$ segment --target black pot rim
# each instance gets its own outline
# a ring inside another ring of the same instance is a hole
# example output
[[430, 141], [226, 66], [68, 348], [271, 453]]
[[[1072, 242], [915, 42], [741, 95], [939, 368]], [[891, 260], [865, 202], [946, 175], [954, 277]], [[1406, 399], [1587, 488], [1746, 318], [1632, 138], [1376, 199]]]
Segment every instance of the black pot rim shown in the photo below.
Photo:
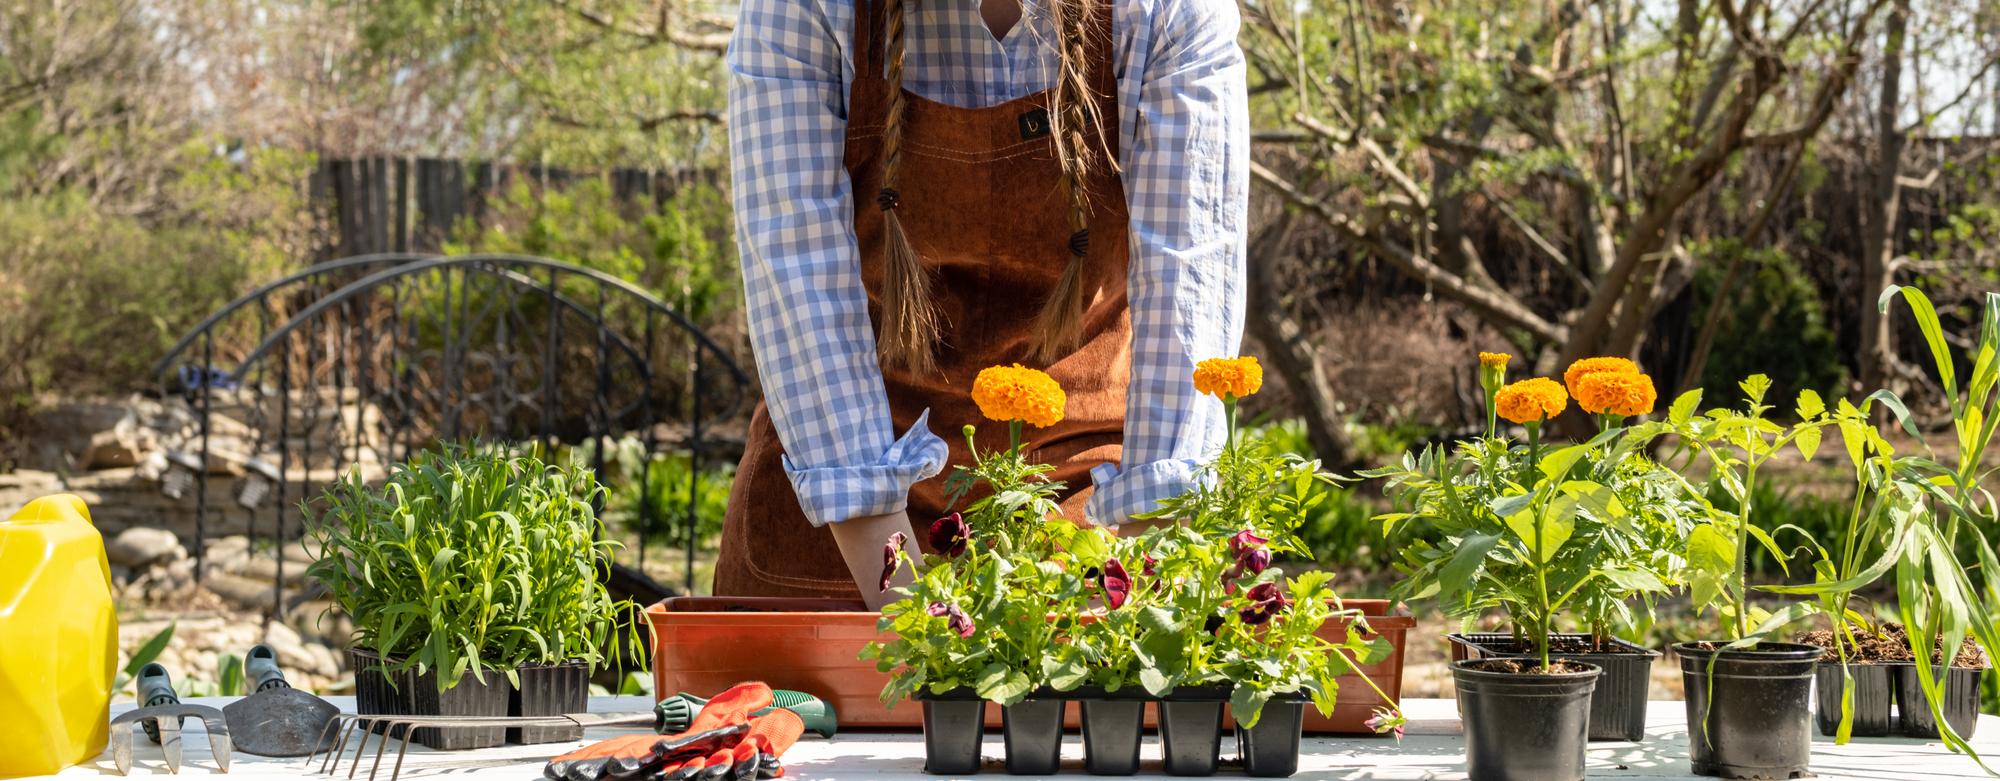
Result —
[[[1560, 657], [1566, 659], [1586, 659], [1599, 656], [1624, 658], [1645, 656], [1656, 660], [1663, 655], [1659, 650], [1643, 647], [1620, 638], [1608, 638], [1610, 645], [1623, 650], [1576, 653], [1551, 651], [1551, 658]], [[1507, 657], [1522, 655], [1517, 652], [1494, 649], [1486, 646], [1486, 641], [1475, 636], [1489, 634], [1500, 635], [1505, 633], [1452, 633], [1445, 635], [1449, 641], [1491, 653], [1497, 656]], [[1556, 633], [1550, 637], [1566, 637], [1589, 638], [1587, 633]]]
[[1704, 642], [1722, 646], [1728, 642], [1704, 641], [1676, 643], [1673, 647], [1678, 656], [1690, 658], [1705, 658], [1716, 656], [1738, 663], [1780, 663], [1789, 664], [1804, 661], [1818, 662], [1826, 650], [1815, 645], [1785, 642], [1765, 642], [1749, 648], [1727, 650], [1701, 648]]
[[1595, 678], [1602, 674], [1602, 668], [1594, 664], [1567, 658], [1562, 659], [1565, 663], [1587, 667], [1584, 671], [1565, 673], [1512, 673], [1483, 670], [1473, 667], [1487, 662], [1508, 659], [1530, 660], [1530, 657], [1512, 656], [1460, 660], [1450, 664], [1455, 676], [1462, 675], [1472, 678], [1496, 681], [1531, 683], [1547, 682], [1552, 684], [1576, 682]]

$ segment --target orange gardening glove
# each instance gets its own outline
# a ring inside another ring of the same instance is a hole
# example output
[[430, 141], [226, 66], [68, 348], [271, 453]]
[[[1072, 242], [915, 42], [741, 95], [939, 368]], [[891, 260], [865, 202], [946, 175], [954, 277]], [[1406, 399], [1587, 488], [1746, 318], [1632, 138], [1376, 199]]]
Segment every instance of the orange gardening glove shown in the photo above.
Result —
[[748, 715], [772, 704], [772, 690], [760, 681], [737, 685], [710, 700], [690, 723], [686, 731], [673, 735], [627, 735], [601, 741], [551, 759], [544, 768], [544, 776], [552, 781], [597, 781], [602, 778], [630, 778], [654, 771], [672, 756], [701, 755], [734, 745], [748, 729]]
[[[780, 758], [804, 733], [804, 724], [798, 715], [789, 710], [777, 709], [751, 721], [749, 731], [741, 743], [755, 746], [757, 758], [752, 768], [756, 778], [778, 778], [784, 773]], [[751, 778], [749, 775], [737, 775], [739, 779]]]
[[736, 737], [734, 746], [705, 755], [669, 760], [653, 778], [663, 781], [717, 781], [722, 779], [741, 781], [760, 778], [775, 778], [783, 774], [778, 757], [800, 737], [804, 729], [803, 721], [792, 711], [779, 709], [751, 720], [745, 732]]

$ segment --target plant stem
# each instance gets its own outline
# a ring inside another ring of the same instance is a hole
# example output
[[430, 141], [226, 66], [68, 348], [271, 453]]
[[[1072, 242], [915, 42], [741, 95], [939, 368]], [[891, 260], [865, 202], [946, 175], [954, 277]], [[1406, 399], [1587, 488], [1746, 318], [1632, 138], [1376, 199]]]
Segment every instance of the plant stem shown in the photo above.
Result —
[[1020, 453], [1020, 449], [1022, 422], [1018, 420], [1011, 420], [1009, 424], [1010, 448], [1010, 454], [1018, 458]]
[[1744, 486], [1744, 494], [1739, 511], [1739, 527], [1737, 531], [1737, 550], [1735, 579], [1737, 604], [1734, 618], [1736, 629], [1733, 639], [1741, 639], [1748, 634], [1747, 556], [1749, 548], [1748, 544], [1757, 465], [1757, 461], [1754, 455], [1747, 453]]
[[1224, 397], [1223, 403], [1225, 408], [1226, 429], [1225, 452], [1234, 452], [1238, 422], [1237, 399], [1234, 395]]

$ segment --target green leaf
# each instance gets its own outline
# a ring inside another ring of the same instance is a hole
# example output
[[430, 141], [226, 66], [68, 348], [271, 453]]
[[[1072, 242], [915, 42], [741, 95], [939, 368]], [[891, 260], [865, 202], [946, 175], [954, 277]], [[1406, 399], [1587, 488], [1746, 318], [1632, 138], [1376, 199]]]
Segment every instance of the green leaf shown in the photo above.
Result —
[[1689, 535], [1687, 543], [1687, 559], [1691, 567], [1699, 571], [1711, 573], [1727, 573], [1733, 571], [1736, 554], [1736, 547], [1733, 542], [1720, 532], [1711, 524], [1703, 524], [1695, 527]]
[[1760, 404], [1763, 400], [1772, 384], [1770, 378], [1766, 375], [1760, 373], [1751, 375], [1739, 383], [1739, 387], [1746, 395], [1747, 400], [1753, 404]]
[[1557, 478], [1568, 473], [1578, 461], [1588, 453], [1589, 447], [1585, 445], [1575, 445], [1557, 450], [1543, 457], [1539, 467], [1544, 476], [1550, 478]]
[[1798, 429], [1794, 435], [1794, 444], [1804, 459], [1808, 461], [1813, 459], [1822, 442], [1822, 430], [1816, 426], [1807, 425]]
[[1139, 670], [1139, 682], [1146, 691], [1155, 696], [1164, 696], [1173, 689], [1174, 684], [1157, 666], [1147, 665]]
[[1488, 555], [1501, 539], [1501, 535], [1497, 533], [1473, 533], [1461, 538], [1453, 556], [1438, 573], [1438, 578], [1441, 594], [1448, 597], [1471, 585], [1473, 577]]
[[1239, 725], [1245, 728], [1254, 727], [1260, 719], [1263, 707], [1270, 698], [1270, 693], [1261, 689], [1246, 685], [1239, 684], [1233, 689], [1231, 697], [1231, 711]]
[[1138, 624], [1151, 631], [1177, 635], [1186, 630], [1186, 622], [1181, 619], [1178, 611], [1158, 606], [1147, 606], [1138, 613]]
[[1823, 414], [1827, 410], [1824, 401], [1816, 391], [1809, 388], [1799, 391], [1795, 410], [1799, 418], [1803, 421], [1809, 421]]
[[[1508, 526], [1527, 546], [1539, 562], [1548, 563], [1571, 536], [1574, 530], [1575, 503], [1571, 500], [1558, 500], [1550, 502], [1538, 510], [1531, 508], [1508, 517], [1504, 520]], [[1540, 516], [1540, 528], [1538, 533], [1536, 515]]]
[[1006, 704], [1018, 703], [1032, 689], [1032, 684], [1026, 675], [1000, 662], [989, 663], [980, 673], [974, 688], [981, 698]]
[[1941, 324], [1934, 307], [1926, 295], [1916, 287], [1891, 285], [1884, 290], [1878, 301], [1878, 310], [1886, 314], [1896, 294], [1900, 292], [1909, 306], [1930, 351], [1942, 386], [1951, 405], [1957, 407], [1957, 390], [1955, 369]]
[[1670, 406], [1668, 417], [1669, 422], [1676, 426], [1681, 426], [1686, 424], [1693, 418], [1701, 402], [1703, 391], [1699, 387], [1681, 394]]

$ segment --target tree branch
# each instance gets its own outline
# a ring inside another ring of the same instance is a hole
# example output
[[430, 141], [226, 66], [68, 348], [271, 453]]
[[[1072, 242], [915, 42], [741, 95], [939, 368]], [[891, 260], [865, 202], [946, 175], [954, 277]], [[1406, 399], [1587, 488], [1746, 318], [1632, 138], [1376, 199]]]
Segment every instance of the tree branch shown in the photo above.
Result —
[[1281, 195], [1289, 202], [1307, 211], [1347, 238], [1367, 248], [1411, 277], [1468, 306], [1500, 325], [1519, 329], [1543, 341], [1559, 343], [1567, 341], [1567, 329], [1542, 318], [1517, 299], [1501, 290], [1473, 286], [1429, 260], [1363, 226], [1325, 202], [1304, 193], [1267, 168], [1253, 161], [1250, 168], [1253, 178]]

